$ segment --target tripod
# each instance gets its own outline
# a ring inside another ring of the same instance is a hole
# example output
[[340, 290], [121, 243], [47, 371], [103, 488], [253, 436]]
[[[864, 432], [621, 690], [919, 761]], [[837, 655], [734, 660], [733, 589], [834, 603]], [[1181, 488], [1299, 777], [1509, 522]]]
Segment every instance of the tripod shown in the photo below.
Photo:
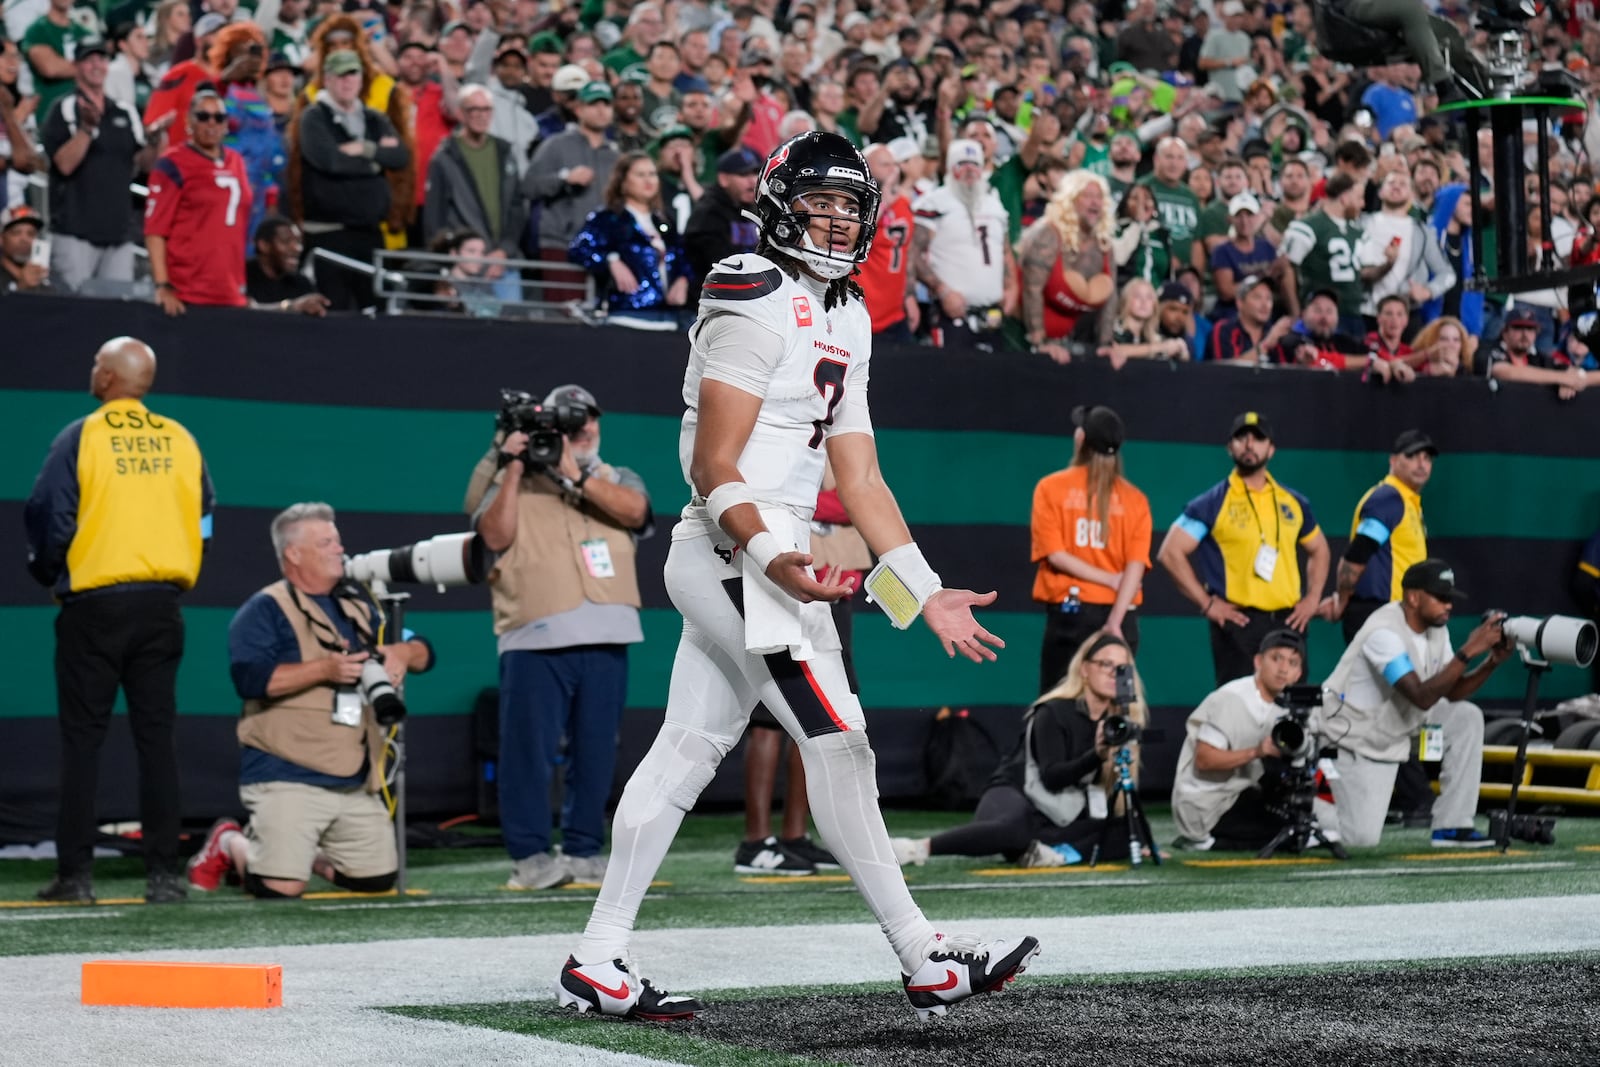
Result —
[[1314, 817], [1315, 777], [1315, 761], [1307, 757], [1303, 757], [1290, 765], [1283, 773], [1288, 792], [1287, 800], [1281, 805], [1273, 804], [1268, 807], [1286, 821], [1269, 843], [1257, 853], [1259, 859], [1270, 859], [1278, 849], [1286, 845], [1295, 853], [1304, 853], [1314, 843], [1318, 846], [1327, 848], [1334, 857], [1341, 860], [1350, 858], [1348, 852], [1338, 841], [1328, 838]]
[[1508, 850], [1511, 838], [1511, 830], [1515, 822], [1517, 801], [1526, 767], [1527, 750], [1531, 734], [1535, 728], [1533, 723], [1538, 701], [1538, 692], [1542, 675], [1551, 669], [1549, 662], [1531, 657], [1524, 651], [1523, 658], [1528, 671], [1528, 677], [1520, 723], [1519, 740], [1513, 767], [1504, 821], [1500, 823], [1495, 843], [1503, 855]]
[[[1143, 862], [1143, 848], [1148, 847], [1153, 863], [1159, 867], [1162, 861], [1132, 777], [1132, 754], [1128, 744], [1123, 744], [1118, 750], [1114, 763], [1116, 776], [1110, 801], [1113, 808], [1118, 798], [1122, 800], [1125, 829], [1128, 836], [1131, 865], [1138, 866]], [[1116, 827], [1115, 820], [1108, 814], [1100, 838], [1091, 852], [1088, 867], [1094, 867], [1108, 844]]]

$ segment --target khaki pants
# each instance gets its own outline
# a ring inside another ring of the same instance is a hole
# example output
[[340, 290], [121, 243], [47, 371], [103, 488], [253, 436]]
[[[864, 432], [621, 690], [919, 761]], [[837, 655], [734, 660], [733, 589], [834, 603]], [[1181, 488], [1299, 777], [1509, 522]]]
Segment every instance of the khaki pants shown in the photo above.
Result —
[[393, 873], [399, 868], [394, 826], [380, 797], [360, 789], [341, 790], [281, 781], [241, 786], [240, 797], [250, 816], [247, 832], [249, 871], [257, 877], [290, 881], [308, 881], [318, 852], [324, 854], [338, 872], [353, 878], [373, 878]]
[[[1426, 722], [1444, 727], [1444, 750], [1440, 775], [1440, 794], [1433, 807], [1433, 829], [1471, 828], [1477, 807], [1482, 768], [1483, 714], [1474, 703], [1442, 700], [1428, 712]], [[1331, 781], [1342, 841], [1349, 847], [1368, 847], [1378, 845], [1400, 763], [1370, 760], [1341, 747], [1336, 764], [1339, 777]]]

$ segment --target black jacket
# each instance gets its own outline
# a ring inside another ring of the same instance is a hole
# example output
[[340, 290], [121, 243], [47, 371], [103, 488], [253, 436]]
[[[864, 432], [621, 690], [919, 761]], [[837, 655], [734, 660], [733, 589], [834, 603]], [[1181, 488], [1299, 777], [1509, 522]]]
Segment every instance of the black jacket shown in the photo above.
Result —
[[741, 252], [754, 252], [759, 236], [758, 226], [743, 215], [740, 207], [720, 185], [714, 185], [707, 190], [691, 211], [684, 235], [684, 243], [692, 273], [690, 304], [698, 303], [700, 285], [712, 266], [728, 256]]
[[[298, 149], [302, 160], [301, 179], [304, 220], [310, 222], [331, 223], [351, 228], [374, 229], [388, 216], [391, 192], [383, 171], [403, 169], [410, 162], [410, 153], [386, 115], [364, 107], [366, 153], [359, 155], [346, 155], [339, 147], [355, 139], [335, 119], [329, 104], [321, 99], [303, 111], [298, 132]], [[379, 142], [388, 137], [398, 143], [383, 147]]]
[[[1094, 747], [1097, 722], [1089, 717], [1080, 701], [1059, 699], [1040, 704], [1032, 713], [1034, 717], [1032, 735], [1035, 760], [1038, 764], [1041, 783], [1053, 793], [1074, 786], [1098, 768], [1102, 759]], [[1021, 791], [1024, 784], [1026, 754], [1024, 746], [1030, 734], [1025, 728], [1015, 747], [997, 768], [987, 787], [1009, 785]]]

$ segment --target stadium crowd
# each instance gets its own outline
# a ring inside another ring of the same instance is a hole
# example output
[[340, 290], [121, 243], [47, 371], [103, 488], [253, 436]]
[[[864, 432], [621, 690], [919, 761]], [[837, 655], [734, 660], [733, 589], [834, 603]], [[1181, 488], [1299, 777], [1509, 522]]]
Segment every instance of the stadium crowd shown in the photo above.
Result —
[[[6, 182], [1, 290], [127, 295], [145, 274], [155, 301], [174, 316], [190, 305], [223, 304], [319, 315], [375, 305], [374, 278], [312, 251], [369, 264], [379, 249], [434, 253], [412, 264], [398, 307], [490, 317], [592, 303], [613, 324], [672, 331], [692, 321], [701, 281], [718, 258], [755, 247], [749, 207], [766, 157], [787, 137], [812, 127], [848, 136], [884, 189], [873, 254], [857, 275], [884, 339], [1034, 352], [1056, 360], [1157, 358], [1280, 364], [1356, 373], [1384, 383], [1476, 374], [1579, 392], [1600, 363], [1571, 329], [1563, 288], [1498, 297], [1473, 288], [1472, 227], [1494, 248], [1492, 219], [1474, 217], [1466, 153], [1493, 176], [1490, 136], [1466, 145], [1414, 62], [1350, 69], [1321, 55], [1307, 2], [1003, 0], [982, 7], [917, 0], [767, 0], [735, 6], [709, 0], [474, 0], [379, 4], [368, 0], [169, 0], [78, 6], [71, 0], [23, 0], [7, 5], [0, 49], [0, 161]], [[1538, 138], [1548, 141], [1552, 219], [1548, 243], [1531, 211], [1527, 247], [1563, 267], [1591, 247], [1600, 213], [1593, 160], [1600, 151], [1600, 27], [1587, 0], [1567, 0], [1525, 22], [1530, 67], [1563, 66], [1585, 83], [1581, 113], [1524, 135], [1531, 193]], [[1473, 5], [1449, 0], [1436, 10], [1481, 50]]]

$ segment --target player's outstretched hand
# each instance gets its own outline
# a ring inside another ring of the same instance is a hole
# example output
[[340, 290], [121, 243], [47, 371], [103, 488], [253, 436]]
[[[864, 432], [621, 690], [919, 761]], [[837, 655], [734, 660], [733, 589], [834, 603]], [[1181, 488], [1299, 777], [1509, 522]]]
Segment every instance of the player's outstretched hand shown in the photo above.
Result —
[[844, 578], [842, 571], [835, 569], [826, 581], [818, 581], [807, 572], [813, 561], [812, 555], [795, 551], [782, 553], [774, 558], [767, 568], [765, 576], [790, 596], [801, 603], [816, 601], [836, 601], [848, 596], [852, 590], [851, 583]]
[[928, 599], [922, 607], [922, 617], [940, 641], [947, 655], [953, 657], [958, 652], [974, 662], [997, 660], [995, 649], [1005, 648], [1004, 641], [984, 628], [974, 617], [972, 608], [990, 605], [996, 600], [997, 593], [993, 591], [980, 595], [968, 589], [943, 589]]

